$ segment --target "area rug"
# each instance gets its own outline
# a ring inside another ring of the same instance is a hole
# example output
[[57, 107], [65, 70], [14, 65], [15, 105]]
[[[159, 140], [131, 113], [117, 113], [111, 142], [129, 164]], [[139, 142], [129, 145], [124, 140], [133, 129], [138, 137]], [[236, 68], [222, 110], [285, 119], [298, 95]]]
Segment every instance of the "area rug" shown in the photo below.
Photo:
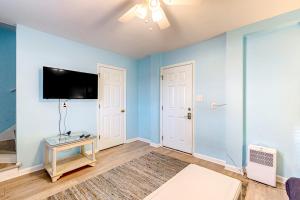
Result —
[[152, 152], [108, 171], [72, 187], [64, 191], [49, 197], [48, 200], [92, 200], [96, 199], [103, 200], [139, 200], [144, 198], [161, 186], [164, 183], [170, 179], [187, 166], [189, 163], [157, 153]]
[[[191, 164], [186, 162], [167, 156], [155, 152], [151, 152], [139, 158], [135, 159], [113, 169], [85, 181], [68, 189], [47, 198], [49, 200], [140, 200], [144, 198], [160, 187], [163, 184], [174, 176], [188, 165]], [[242, 196], [245, 197], [247, 185], [247, 183], [243, 182]]]

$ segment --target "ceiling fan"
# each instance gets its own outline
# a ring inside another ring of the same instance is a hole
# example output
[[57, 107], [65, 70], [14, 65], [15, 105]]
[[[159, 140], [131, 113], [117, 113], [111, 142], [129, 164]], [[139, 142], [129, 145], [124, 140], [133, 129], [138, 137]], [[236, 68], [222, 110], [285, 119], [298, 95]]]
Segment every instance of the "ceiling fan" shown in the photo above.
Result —
[[162, 7], [161, 6], [161, 1], [166, 5], [188, 5], [191, 0], [143, 0], [141, 3], [137, 3], [132, 7], [124, 14], [119, 18], [119, 21], [123, 23], [129, 22], [131, 20], [136, 17], [146, 20], [145, 19], [148, 15], [150, 20], [151, 18], [153, 22], [157, 23], [160, 28], [161, 29], [165, 29], [169, 27], [170, 27], [170, 23]]

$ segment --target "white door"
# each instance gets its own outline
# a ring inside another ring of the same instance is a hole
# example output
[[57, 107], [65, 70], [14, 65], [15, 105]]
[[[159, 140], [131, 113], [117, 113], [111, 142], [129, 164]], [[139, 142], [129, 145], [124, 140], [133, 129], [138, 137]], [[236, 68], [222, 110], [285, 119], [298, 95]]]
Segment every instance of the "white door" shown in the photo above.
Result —
[[123, 144], [125, 139], [125, 100], [125, 89], [126, 71], [121, 69], [101, 67], [100, 70], [99, 87], [99, 105], [100, 109], [99, 124], [99, 134], [98, 149], [100, 150]]
[[193, 65], [189, 64], [170, 68], [163, 69], [162, 72], [163, 77], [162, 84], [162, 134], [163, 138], [162, 142], [163, 146], [169, 147], [175, 149], [188, 153], [192, 153], [193, 149], [193, 110]]

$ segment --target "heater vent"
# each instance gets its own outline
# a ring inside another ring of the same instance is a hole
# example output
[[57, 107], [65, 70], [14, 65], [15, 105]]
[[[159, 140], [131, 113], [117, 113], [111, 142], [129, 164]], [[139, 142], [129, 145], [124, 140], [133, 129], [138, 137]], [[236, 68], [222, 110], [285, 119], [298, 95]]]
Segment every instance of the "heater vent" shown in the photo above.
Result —
[[272, 167], [273, 167], [273, 154], [259, 151], [255, 150], [250, 150], [250, 161], [256, 163], [267, 166]]

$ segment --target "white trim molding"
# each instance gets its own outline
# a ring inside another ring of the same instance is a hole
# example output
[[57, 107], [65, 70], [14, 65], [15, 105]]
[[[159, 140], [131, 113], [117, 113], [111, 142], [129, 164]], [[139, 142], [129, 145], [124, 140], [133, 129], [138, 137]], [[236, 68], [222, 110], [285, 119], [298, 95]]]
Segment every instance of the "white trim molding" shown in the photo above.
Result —
[[203, 154], [195, 153], [192, 155], [197, 158], [211, 162], [222, 166], [225, 166], [226, 162], [223, 160], [208, 156]]
[[150, 142], [150, 146], [157, 148], [161, 147], [161, 145], [156, 143]]
[[6, 171], [0, 172], [0, 182], [2, 182], [11, 179], [28, 174], [41, 170], [45, 169], [44, 168], [43, 164], [39, 164], [31, 167], [25, 168], [19, 168], [17, 167]]
[[42, 164], [38, 164], [40, 165], [31, 166], [33, 167], [24, 168], [20, 168], [19, 171], [19, 176], [25, 175], [31, 173], [41, 170], [45, 169], [44, 168], [44, 165]]
[[150, 140], [145, 138], [139, 138], [141, 137], [137, 138], [137, 140], [147, 143], [149, 143], [150, 145], [151, 141]]
[[132, 139], [128, 139], [124, 142], [127, 143], [131, 143], [139, 140], [137, 139], [139, 138], [130, 138]]
[[151, 140], [139, 137], [135, 138], [134, 138], [126, 140], [126, 143], [131, 143], [132, 142], [139, 141], [147, 143], [151, 146], [157, 148], [162, 146], [160, 144], [151, 142]]
[[195, 66], [196, 62], [195, 60], [191, 60], [189, 61], [183, 62], [170, 65], [164, 66], [160, 68], [161, 70], [174, 67], [182, 66], [192, 64]]
[[237, 167], [232, 165], [226, 164], [225, 165], [225, 170], [226, 170], [237, 173], [238, 174], [244, 175], [244, 169], [242, 168]]

